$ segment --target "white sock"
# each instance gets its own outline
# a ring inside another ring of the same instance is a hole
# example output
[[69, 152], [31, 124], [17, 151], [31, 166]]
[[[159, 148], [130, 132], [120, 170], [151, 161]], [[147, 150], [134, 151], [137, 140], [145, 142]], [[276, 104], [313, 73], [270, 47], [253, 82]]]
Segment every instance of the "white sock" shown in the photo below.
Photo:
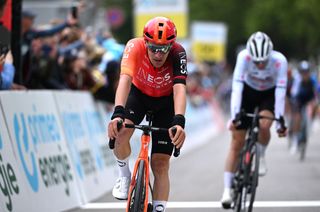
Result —
[[119, 177], [130, 177], [131, 175], [131, 173], [129, 167], [129, 157], [128, 157], [123, 160], [117, 159], [116, 157], [116, 159], [118, 166], [119, 173]]
[[224, 172], [224, 188], [228, 188], [230, 189], [232, 185], [232, 182], [234, 177], [234, 173], [230, 172]]
[[164, 212], [166, 208], [166, 205], [167, 201], [162, 201], [154, 200], [152, 201], [153, 207], [153, 212]]
[[264, 145], [259, 143], [257, 145], [259, 153], [260, 151], [260, 156], [263, 157], [265, 157], [265, 153], [266, 151], [267, 145]]

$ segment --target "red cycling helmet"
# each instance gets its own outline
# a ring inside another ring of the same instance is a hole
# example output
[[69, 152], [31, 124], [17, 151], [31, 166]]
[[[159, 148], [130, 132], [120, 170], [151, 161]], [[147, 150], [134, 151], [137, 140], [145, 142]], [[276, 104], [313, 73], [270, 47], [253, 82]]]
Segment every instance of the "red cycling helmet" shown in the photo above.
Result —
[[174, 24], [170, 19], [163, 17], [155, 17], [147, 22], [144, 28], [143, 35], [145, 40], [152, 43], [160, 45], [164, 45], [171, 44], [175, 42], [177, 36], [177, 32], [176, 28]]

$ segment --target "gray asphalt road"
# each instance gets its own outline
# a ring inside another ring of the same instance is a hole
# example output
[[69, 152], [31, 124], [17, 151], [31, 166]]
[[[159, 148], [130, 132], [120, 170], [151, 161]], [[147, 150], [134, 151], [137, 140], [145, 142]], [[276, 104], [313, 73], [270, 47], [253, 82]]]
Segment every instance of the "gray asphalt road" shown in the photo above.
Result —
[[[259, 186], [257, 191], [255, 211], [262, 212], [268, 211], [295, 212], [320, 212], [320, 163], [320, 128], [317, 127], [312, 130], [311, 138], [307, 148], [307, 155], [304, 162], [300, 162], [297, 155], [291, 155], [288, 150], [287, 140], [277, 138], [274, 133], [266, 155], [267, 163], [269, 171], [265, 177], [260, 178]], [[218, 211], [226, 211], [220, 208], [219, 202], [223, 188], [223, 170], [226, 153], [229, 143], [230, 135], [226, 132], [222, 132], [208, 141], [207, 143], [195, 149], [191, 152], [187, 154], [182, 154], [179, 159], [172, 162], [170, 173], [171, 177], [171, 185], [170, 200], [167, 211], [170, 212], [186, 212], [197, 211], [201, 212]], [[110, 193], [108, 193], [98, 200], [92, 205], [87, 205], [88, 209], [76, 209], [71, 212], [95, 212], [106, 211], [110, 212], [121, 211], [126, 211], [123, 209], [108, 209], [109, 205], [115, 203], [123, 207], [125, 203], [115, 200]], [[100, 209], [94, 209], [94, 206], [100, 206]], [[318, 206], [310, 206], [315, 203]]]

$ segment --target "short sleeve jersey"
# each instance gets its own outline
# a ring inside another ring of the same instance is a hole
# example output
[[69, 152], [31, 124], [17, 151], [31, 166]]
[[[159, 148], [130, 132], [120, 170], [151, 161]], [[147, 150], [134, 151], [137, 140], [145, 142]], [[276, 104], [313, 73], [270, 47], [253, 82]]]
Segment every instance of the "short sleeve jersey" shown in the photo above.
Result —
[[122, 58], [121, 65], [121, 74], [126, 74], [132, 77], [132, 83], [143, 93], [149, 96], [156, 97], [169, 96], [173, 91], [173, 85], [177, 83], [181, 83], [185, 84], [187, 76], [187, 58], [186, 53], [184, 49], [181, 45], [176, 42], [172, 46], [168, 56], [163, 66], [159, 68], [155, 68], [151, 63], [148, 57], [147, 52], [147, 48], [145, 42], [143, 38], [135, 38], [130, 40], [127, 44]]

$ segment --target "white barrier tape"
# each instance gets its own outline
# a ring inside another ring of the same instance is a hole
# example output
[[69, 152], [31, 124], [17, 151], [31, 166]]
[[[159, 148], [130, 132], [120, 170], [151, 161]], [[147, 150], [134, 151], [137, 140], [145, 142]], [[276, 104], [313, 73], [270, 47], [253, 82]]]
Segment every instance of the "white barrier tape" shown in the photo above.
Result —
[[[291, 208], [292, 207], [320, 207], [320, 201], [258, 201], [254, 202], [254, 207], [259, 208], [270, 208], [287, 207]], [[217, 201], [213, 202], [168, 202], [167, 204], [167, 208], [221, 208], [221, 203]], [[81, 206], [82, 209], [125, 209], [126, 207], [126, 202], [109, 202], [107, 203], [91, 203]]]

